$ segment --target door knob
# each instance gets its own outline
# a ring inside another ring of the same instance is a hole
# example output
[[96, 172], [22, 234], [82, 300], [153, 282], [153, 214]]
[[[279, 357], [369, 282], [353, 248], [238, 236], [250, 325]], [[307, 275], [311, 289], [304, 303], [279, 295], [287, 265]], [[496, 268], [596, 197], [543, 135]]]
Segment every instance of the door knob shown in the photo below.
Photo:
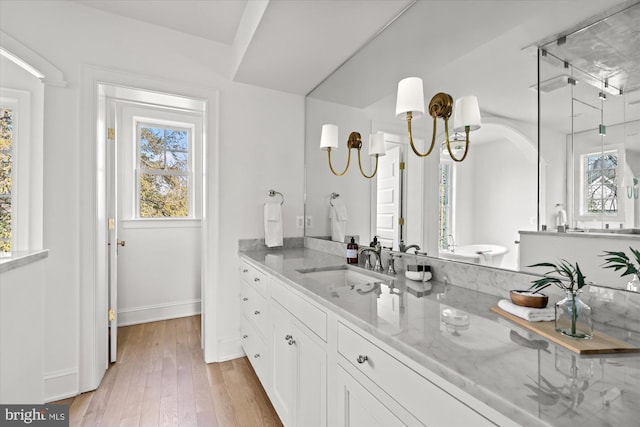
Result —
[[125, 241], [123, 240], [121, 241], [117, 241], [117, 243], [116, 244], [123, 247], [125, 246]]

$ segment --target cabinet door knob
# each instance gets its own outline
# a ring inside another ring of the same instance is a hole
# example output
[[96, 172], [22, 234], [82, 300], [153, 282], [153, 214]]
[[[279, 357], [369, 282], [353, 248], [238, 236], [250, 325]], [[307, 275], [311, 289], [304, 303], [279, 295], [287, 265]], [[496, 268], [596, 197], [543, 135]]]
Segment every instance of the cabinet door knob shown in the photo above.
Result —
[[245, 297], [244, 296], [243, 301], [248, 301], [248, 299], [249, 298]]
[[256, 278], [258, 277], [254, 278], [254, 282], [259, 282], [260, 280], [260, 278]]
[[260, 311], [256, 310], [255, 312], [254, 310], [254, 315], [259, 315], [260, 313]]
[[247, 337], [249, 336], [245, 334], [244, 336], [243, 334], [243, 339], [249, 338]]
[[260, 358], [260, 354], [256, 354], [255, 353], [254, 358], [258, 359], [256, 358]]
[[288, 345], [290, 345], [290, 346], [296, 343], [297, 342], [293, 339], [291, 339], [288, 341]]
[[247, 273], [248, 271], [248, 269], [243, 269], [243, 271], [242, 269], [243, 273]]
[[291, 340], [293, 338], [291, 334], [290, 336], [289, 334], [285, 336], [285, 341]]
[[359, 355], [357, 358], [357, 362], [361, 364], [365, 363], [368, 359], [369, 358], [365, 355]]

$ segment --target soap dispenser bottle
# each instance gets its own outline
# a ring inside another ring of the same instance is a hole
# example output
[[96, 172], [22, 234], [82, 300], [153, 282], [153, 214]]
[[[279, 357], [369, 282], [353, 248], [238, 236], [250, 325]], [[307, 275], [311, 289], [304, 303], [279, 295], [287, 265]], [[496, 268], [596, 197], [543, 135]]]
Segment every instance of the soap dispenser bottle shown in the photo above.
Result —
[[348, 265], [349, 264], [357, 264], [358, 262], [358, 245], [359, 244], [355, 243], [354, 237], [351, 237], [350, 243], [347, 244], [346, 257]]

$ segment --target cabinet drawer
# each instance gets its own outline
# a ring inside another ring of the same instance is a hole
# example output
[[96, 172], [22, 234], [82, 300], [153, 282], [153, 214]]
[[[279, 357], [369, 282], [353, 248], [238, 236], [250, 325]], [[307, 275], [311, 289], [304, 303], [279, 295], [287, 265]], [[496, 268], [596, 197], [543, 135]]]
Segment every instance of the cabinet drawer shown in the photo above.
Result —
[[286, 309], [324, 341], [326, 341], [327, 333], [327, 316], [325, 312], [296, 294], [289, 288], [273, 279], [271, 289], [271, 297]]
[[338, 323], [338, 351], [352, 366], [365, 375], [391, 396], [402, 406], [425, 425], [459, 425], [490, 426], [494, 424], [472, 409], [401, 362], [397, 359], [345, 325]]
[[248, 319], [243, 315], [241, 318], [241, 344], [244, 351], [265, 389], [267, 389], [267, 370], [269, 363], [267, 359], [268, 355], [267, 346], [265, 342]]
[[260, 294], [252, 285], [243, 282], [241, 289], [241, 313], [254, 324], [257, 329], [266, 337], [268, 332], [268, 306], [267, 299]]
[[266, 274], [244, 260], [241, 260], [240, 264], [240, 268], [241, 276], [246, 282], [253, 285], [262, 295], [267, 296], [267, 285]]

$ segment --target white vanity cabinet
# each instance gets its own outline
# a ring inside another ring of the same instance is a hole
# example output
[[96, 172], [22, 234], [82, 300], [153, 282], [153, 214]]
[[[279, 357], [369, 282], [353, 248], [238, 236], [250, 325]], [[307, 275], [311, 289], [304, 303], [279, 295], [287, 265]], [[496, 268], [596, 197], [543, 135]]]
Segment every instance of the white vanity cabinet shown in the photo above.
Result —
[[323, 427], [336, 425], [348, 427], [399, 426], [516, 426], [513, 422], [492, 408], [409, 359], [392, 347], [380, 341], [318, 303], [282, 280], [241, 259], [242, 345], [284, 426]]
[[[339, 355], [338, 363], [342, 366], [344, 371], [353, 373], [353, 377], [363, 382], [372, 382], [373, 386], [359, 389], [345, 380], [341, 392], [342, 398], [350, 404], [339, 403], [338, 420], [352, 420], [349, 426], [370, 425], [358, 421], [362, 419], [360, 412], [365, 411], [372, 417], [379, 416], [379, 422], [383, 425], [391, 424], [387, 413], [380, 408], [372, 408], [371, 404], [388, 408], [405, 425], [446, 426], [494, 426], [495, 424], [411, 368], [355, 330], [338, 321], [338, 340], [337, 347]], [[378, 404], [371, 399], [378, 399]]]
[[243, 349], [266, 390], [269, 383], [269, 373], [270, 354], [268, 343], [269, 308], [267, 294], [267, 274], [255, 267], [241, 260], [241, 276], [240, 297], [241, 317], [240, 328]]
[[326, 350], [319, 344], [311, 331], [275, 301], [272, 301], [272, 312], [272, 403], [285, 426], [321, 427], [327, 425], [326, 401], [327, 361]]

